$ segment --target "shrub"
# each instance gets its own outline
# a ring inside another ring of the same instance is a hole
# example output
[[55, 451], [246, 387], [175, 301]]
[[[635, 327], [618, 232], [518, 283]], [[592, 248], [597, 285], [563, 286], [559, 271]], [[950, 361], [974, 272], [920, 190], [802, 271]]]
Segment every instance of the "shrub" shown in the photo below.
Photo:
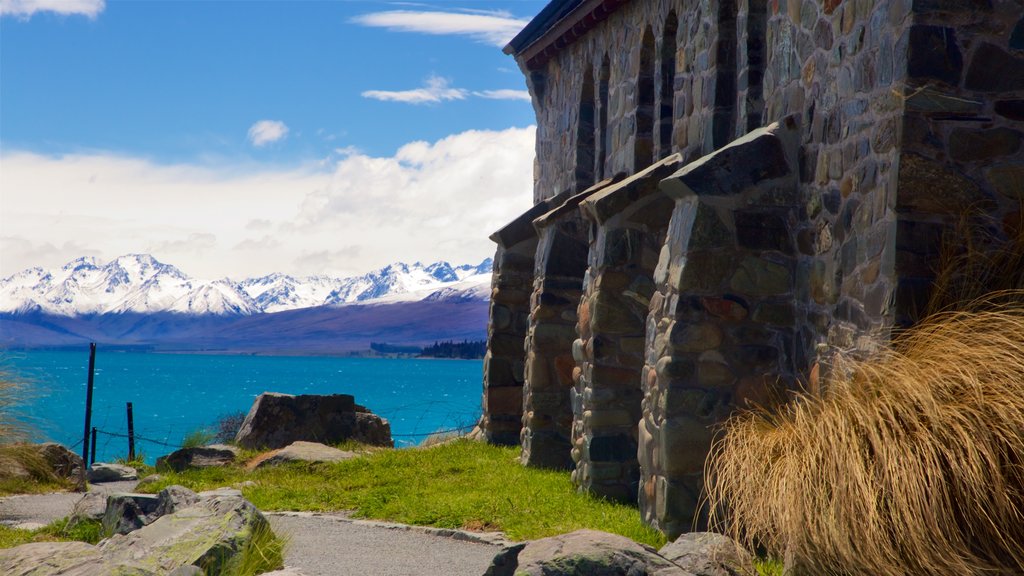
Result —
[[923, 575], [1024, 573], [1024, 307], [991, 307], [986, 311], [947, 313], [933, 317], [894, 339], [892, 347], [866, 360], [839, 359], [825, 382], [825, 392], [821, 397], [804, 396], [776, 410], [735, 415], [709, 457], [707, 479], [713, 524], [751, 547], [764, 546], [772, 556], [787, 558], [797, 570], [812, 574]]
[[214, 441], [218, 443], [233, 443], [247, 415], [245, 412], [238, 411], [220, 416], [214, 426]]

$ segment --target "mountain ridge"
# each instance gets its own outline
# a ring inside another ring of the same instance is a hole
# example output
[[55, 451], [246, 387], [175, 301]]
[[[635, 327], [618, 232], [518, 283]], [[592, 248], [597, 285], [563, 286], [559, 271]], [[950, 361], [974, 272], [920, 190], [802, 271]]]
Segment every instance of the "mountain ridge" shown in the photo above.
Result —
[[17, 316], [35, 313], [53, 316], [79, 316], [126, 313], [150, 314], [167, 312], [195, 316], [249, 316], [323, 306], [337, 306], [378, 301], [411, 301], [443, 299], [438, 292], [462, 298], [486, 298], [492, 264], [489, 258], [476, 265], [453, 266], [444, 260], [430, 264], [397, 262], [359, 276], [340, 278], [325, 276], [298, 277], [276, 272], [235, 282], [229, 278], [207, 281], [190, 277], [175, 266], [161, 262], [149, 254], [126, 254], [105, 264], [93, 257], [78, 257], [56, 270], [46, 270], [40, 267], [29, 268], [0, 280], [0, 313]]

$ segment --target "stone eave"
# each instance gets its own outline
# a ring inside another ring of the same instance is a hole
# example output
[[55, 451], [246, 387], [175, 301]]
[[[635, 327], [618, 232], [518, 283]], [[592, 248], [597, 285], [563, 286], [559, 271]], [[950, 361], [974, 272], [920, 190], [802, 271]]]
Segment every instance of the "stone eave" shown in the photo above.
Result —
[[636, 186], [640, 181], [656, 177], [659, 181], [669, 175], [682, 164], [683, 160], [679, 153], [675, 153], [654, 163], [643, 170], [617, 183], [611, 185], [593, 194], [580, 203], [580, 209], [592, 219], [600, 224], [619, 213], [638, 201], [657, 192], [657, 186], [649, 187]]
[[[573, 0], [554, 0], [514, 38], [503, 49], [504, 53], [513, 55], [530, 70], [538, 70], [554, 55], [577, 40], [629, 0], [576, 0], [577, 4], [573, 6]], [[561, 12], [566, 9], [570, 10], [562, 16]]]
[[601, 181], [581, 192], [569, 197], [562, 203], [541, 216], [533, 220], [533, 225], [538, 231], [548, 226], [566, 215], [577, 211], [580, 203], [594, 194], [611, 185], [621, 181], [625, 178], [625, 173], [620, 172], [609, 178]]
[[549, 199], [541, 201], [515, 218], [503, 227], [489, 236], [490, 239], [504, 248], [509, 248], [523, 241], [536, 236], [536, 230], [533, 225], [533, 220], [549, 211], [554, 207], [558, 206], [571, 196], [570, 191], [566, 190]]

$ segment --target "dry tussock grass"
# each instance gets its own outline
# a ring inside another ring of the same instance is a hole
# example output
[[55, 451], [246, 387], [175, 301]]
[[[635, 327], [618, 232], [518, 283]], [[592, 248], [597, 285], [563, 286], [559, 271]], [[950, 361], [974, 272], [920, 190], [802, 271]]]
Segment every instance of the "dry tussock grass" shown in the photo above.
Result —
[[1002, 294], [999, 305], [967, 306], [972, 312], [948, 312], [933, 317], [894, 339], [892, 347], [867, 360], [838, 360], [820, 396], [804, 396], [776, 410], [739, 414], [730, 422], [708, 461], [708, 489], [714, 524], [750, 547], [762, 546], [802, 573], [886, 575], [1024, 574], [1024, 306], [1004, 304], [1022, 296]]

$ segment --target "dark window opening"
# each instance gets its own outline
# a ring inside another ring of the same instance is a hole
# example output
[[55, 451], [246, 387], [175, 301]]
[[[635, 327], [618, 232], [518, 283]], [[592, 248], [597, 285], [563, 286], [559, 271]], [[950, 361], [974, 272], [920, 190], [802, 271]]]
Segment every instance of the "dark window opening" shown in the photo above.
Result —
[[678, 27], [678, 20], [674, 10], [667, 17], [663, 34], [661, 49], [661, 76], [659, 122], [659, 156], [663, 158], [671, 154], [673, 137], [676, 57], [676, 35]]
[[653, 137], [655, 86], [654, 78], [655, 42], [652, 30], [648, 25], [644, 33], [641, 46], [639, 74], [637, 84], [636, 131], [634, 146], [634, 173], [638, 172], [654, 162], [654, 144]]
[[747, 83], [746, 108], [746, 128], [748, 132], [762, 126], [764, 105], [763, 81], [766, 59], [767, 0], [749, 0], [749, 8], [746, 25], [747, 29]]
[[577, 128], [576, 159], [575, 178], [577, 190], [581, 191], [594, 184], [595, 152], [595, 107], [594, 80], [592, 67], [587, 65], [580, 92]]
[[737, 47], [736, 0], [721, 0], [719, 4], [716, 78], [715, 91], [715, 101], [713, 121], [713, 145], [715, 149], [721, 148], [734, 138], [736, 129], [737, 83]]
[[606, 178], [606, 158], [610, 147], [608, 127], [609, 86], [610, 76], [610, 62], [607, 53], [603, 59], [600, 70], [598, 91], [599, 95], [599, 131], [597, 137], [597, 162], [596, 173], [599, 178]]

